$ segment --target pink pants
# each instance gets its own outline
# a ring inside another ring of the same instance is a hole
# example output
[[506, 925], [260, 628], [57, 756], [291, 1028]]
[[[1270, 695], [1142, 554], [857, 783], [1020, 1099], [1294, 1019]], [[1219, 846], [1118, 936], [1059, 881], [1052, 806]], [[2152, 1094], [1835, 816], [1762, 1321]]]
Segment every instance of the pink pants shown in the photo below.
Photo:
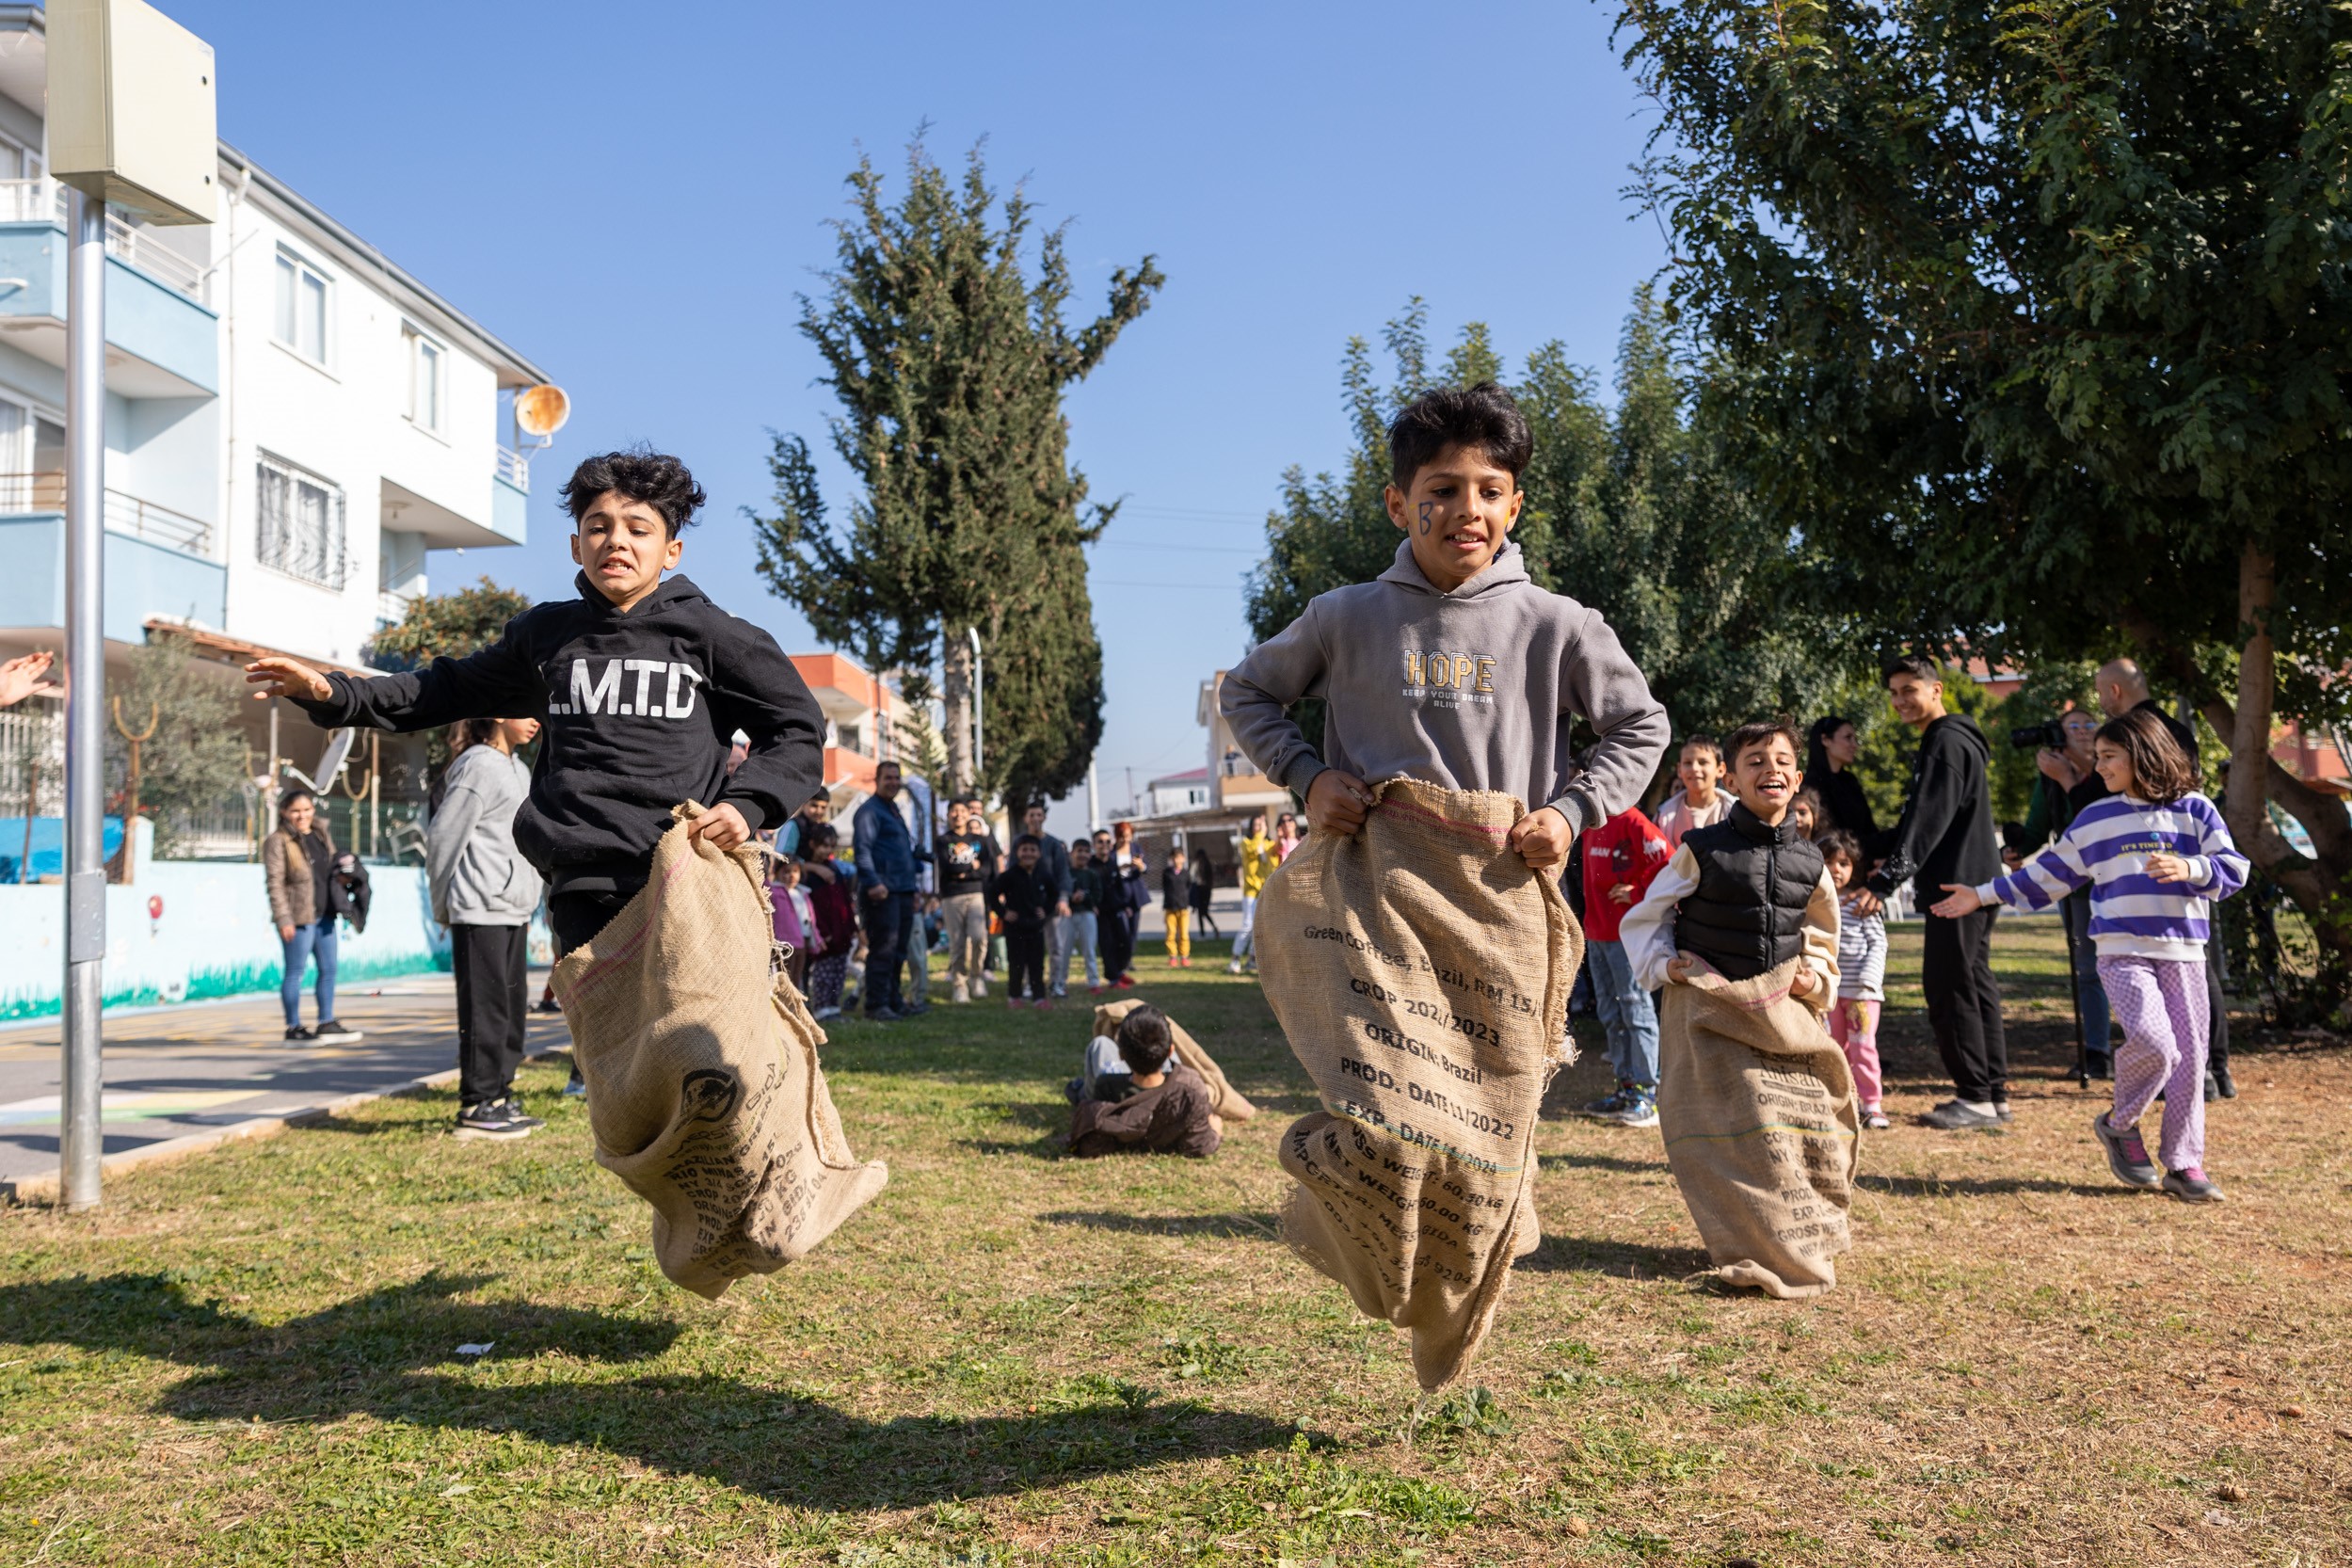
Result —
[[[1881, 1109], [1882, 1077], [1876, 1037], [1882, 1002], [1865, 1000], [1855, 1002], [1842, 1000], [1832, 1004], [1827, 1016], [1828, 1032], [1844, 1052], [1852, 1074], [1860, 1106], [1865, 1113]], [[1864, 1024], [1858, 1029], [1851, 1026], [1848, 1018], [1848, 1009], [1858, 1004], [1864, 1011]]]
[[2160, 1162], [2168, 1171], [2202, 1170], [2205, 1154], [2205, 1122], [2202, 1094], [2211, 1018], [2202, 961], [2159, 959], [2141, 956], [2101, 956], [2097, 962], [2098, 975], [2125, 1037], [2114, 1056], [2115, 1083], [2108, 1126], [2121, 1129], [2136, 1124], [2161, 1090], [2166, 1095], [2158, 1142]]

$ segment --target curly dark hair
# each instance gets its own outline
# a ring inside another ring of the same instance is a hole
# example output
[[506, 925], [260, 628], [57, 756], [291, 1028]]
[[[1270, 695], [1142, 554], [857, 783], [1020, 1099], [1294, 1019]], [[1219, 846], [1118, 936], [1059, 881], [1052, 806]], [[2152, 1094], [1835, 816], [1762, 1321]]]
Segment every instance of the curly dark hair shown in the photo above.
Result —
[[694, 520], [696, 512], [708, 501], [706, 493], [680, 459], [642, 446], [593, 456], [579, 464], [559, 493], [576, 526], [598, 497], [615, 490], [629, 499], [654, 507], [664, 518], [667, 536], [674, 538]]
[[1440, 388], [1422, 394], [1398, 413], [1388, 427], [1394, 486], [1408, 490], [1418, 472], [1448, 447], [1477, 447], [1490, 462], [1517, 478], [1530, 460], [1533, 441], [1526, 421], [1511, 393], [1492, 381], [1466, 388]]

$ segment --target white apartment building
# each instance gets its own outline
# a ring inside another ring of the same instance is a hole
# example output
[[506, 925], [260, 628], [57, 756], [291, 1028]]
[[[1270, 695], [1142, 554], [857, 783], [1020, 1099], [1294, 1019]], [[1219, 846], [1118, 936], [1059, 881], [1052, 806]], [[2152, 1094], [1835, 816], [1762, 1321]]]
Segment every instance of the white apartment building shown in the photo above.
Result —
[[[154, 229], [110, 219], [106, 289], [107, 391], [104, 623], [111, 666], [160, 621], [186, 626], [223, 659], [268, 649], [345, 667], [359, 666], [369, 636], [425, 589], [425, 550], [522, 544], [529, 465], [502, 437], [502, 414], [516, 392], [548, 379], [540, 369], [243, 153], [222, 144], [214, 225]], [[40, 8], [0, 5], [0, 654], [60, 645], [64, 589], [63, 380], [66, 243], [64, 191], [44, 176], [45, 32]]]

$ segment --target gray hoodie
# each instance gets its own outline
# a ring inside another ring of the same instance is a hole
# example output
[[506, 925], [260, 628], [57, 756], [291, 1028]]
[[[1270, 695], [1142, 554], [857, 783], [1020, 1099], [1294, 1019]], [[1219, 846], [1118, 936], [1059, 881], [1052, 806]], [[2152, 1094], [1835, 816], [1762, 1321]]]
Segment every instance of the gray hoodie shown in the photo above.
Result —
[[518, 759], [486, 744], [468, 747], [449, 765], [441, 805], [428, 824], [426, 862], [433, 917], [442, 924], [509, 926], [527, 925], [540, 899], [543, 884], [539, 873], [520, 854], [514, 839], [514, 818], [530, 792], [530, 769]]
[[[1486, 569], [1448, 594], [1439, 592], [1420, 572], [1407, 541], [1380, 579], [1319, 595], [1290, 627], [1256, 648], [1223, 681], [1220, 707], [1240, 747], [1274, 780], [1302, 795], [1328, 765], [1373, 781], [1401, 775], [1447, 788], [1510, 792], [1532, 809], [1552, 805], [1578, 830], [1606, 821], [1636, 803], [1654, 776], [1671, 734], [1667, 715], [1599, 613], [1532, 584], [1517, 545], [1509, 543]], [[1286, 710], [1304, 696], [1327, 700], [1323, 756], [1320, 760]], [[1600, 737], [1580, 770], [1572, 757], [1569, 731], [1580, 715]]]

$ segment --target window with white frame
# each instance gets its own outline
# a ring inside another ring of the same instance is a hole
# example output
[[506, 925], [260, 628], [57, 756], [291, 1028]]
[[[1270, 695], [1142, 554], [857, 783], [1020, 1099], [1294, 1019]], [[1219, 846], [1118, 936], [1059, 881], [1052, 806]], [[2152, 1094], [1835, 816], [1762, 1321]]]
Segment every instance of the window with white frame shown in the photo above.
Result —
[[325, 587], [339, 590], [346, 584], [344, 498], [341, 488], [323, 478], [264, 453], [258, 462], [258, 509], [257, 555], [262, 564]]
[[408, 418], [420, 427], [436, 432], [440, 431], [446, 351], [440, 344], [411, 324], [403, 324], [403, 338], [408, 368]]
[[327, 362], [329, 282], [325, 275], [294, 252], [280, 248], [276, 260], [276, 303], [274, 331], [277, 340], [306, 359], [322, 365]]

